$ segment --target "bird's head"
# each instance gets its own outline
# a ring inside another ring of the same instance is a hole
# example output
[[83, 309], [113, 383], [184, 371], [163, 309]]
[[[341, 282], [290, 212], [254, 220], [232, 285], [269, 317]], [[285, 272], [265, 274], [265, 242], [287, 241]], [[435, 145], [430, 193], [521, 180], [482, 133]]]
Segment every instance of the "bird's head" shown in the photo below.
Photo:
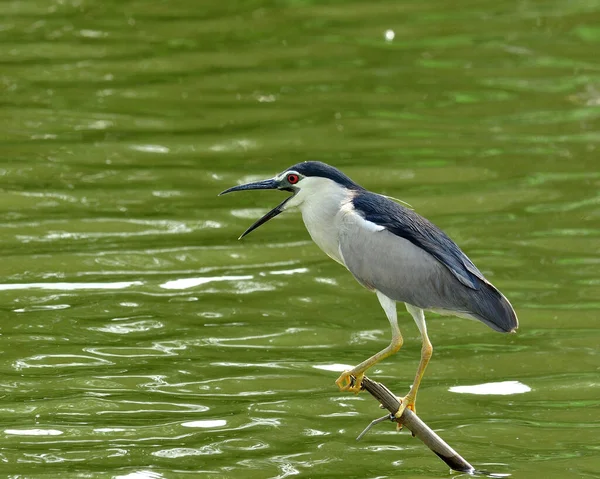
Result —
[[332, 192], [342, 193], [351, 190], [361, 189], [362, 188], [337, 169], [321, 162], [309, 161], [294, 165], [272, 178], [255, 182], [240, 185], [229, 188], [219, 194], [219, 196], [236, 191], [267, 189], [276, 189], [291, 192], [290, 196], [254, 223], [241, 235], [240, 239], [290, 207], [299, 206], [309, 197], [315, 197], [319, 195], [326, 195]]

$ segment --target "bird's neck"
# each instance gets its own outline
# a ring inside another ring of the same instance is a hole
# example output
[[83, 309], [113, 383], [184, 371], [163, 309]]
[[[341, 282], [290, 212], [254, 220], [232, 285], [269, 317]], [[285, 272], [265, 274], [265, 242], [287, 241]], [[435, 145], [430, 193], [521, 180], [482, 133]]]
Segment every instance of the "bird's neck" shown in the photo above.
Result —
[[339, 222], [347, 204], [351, 201], [352, 191], [342, 187], [330, 180], [325, 180], [313, 194], [306, 194], [298, 206], [301, 211], [304, 223], [313, 241], [328, 255], [339, 263], [344, 264], [339, 249]]

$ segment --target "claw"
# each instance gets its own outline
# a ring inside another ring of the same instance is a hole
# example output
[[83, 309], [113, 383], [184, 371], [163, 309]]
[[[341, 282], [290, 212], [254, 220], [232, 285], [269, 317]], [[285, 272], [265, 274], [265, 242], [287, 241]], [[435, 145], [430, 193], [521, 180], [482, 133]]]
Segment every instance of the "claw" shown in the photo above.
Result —
[[[341, 391], [349, 391], [358, 394], [361, 390], [362, 380], [365, 374], [356, 374], [351, 371], [344, 371], [340, 376], [335, 382]], [[351, 377], [355, 375], [355, 378]]]
[[[394, 415], [395, 418], [398, 419], [401, 417], [405, 409], [407, 408], [416, 414], [415, 400], [411, 398], [407, 396], [403, 397], [396, 397], [400, 403], [400, 407]], [[401, 422], [397, 422], [397, 431], [400, 431], [403, 427]]]

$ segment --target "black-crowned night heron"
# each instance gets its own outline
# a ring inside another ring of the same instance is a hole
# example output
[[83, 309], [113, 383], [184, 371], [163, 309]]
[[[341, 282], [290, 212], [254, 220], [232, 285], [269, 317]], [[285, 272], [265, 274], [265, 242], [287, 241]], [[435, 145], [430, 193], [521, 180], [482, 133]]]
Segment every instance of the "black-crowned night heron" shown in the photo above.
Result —
[[495, 330], [502, 332], [514, 332], [518, 326], [517, 316], [506, 297], [488, 281], [473, 263], [443, 231], [413, 211], [384, 196], [366, 190], [338, 170], [324, 163], [310, 161], [297, 164], [271, 179], [236, 186], [225, 190], [221, 194], [244, 190], [275, 189], [291, 192], [290, 196], [248, 228], [240, 238], [289, 208], [298, 207], [308, 231], [314, 242], [330, 257], [347, 268], [362, 285], [375, 292], [391, 324], [392, 340], [389, 346], [350, 370], [343, 372], [335, 382], [341, 390], [358, 392], [366, 370], [399, 350], [404, 342], [397, 322], [396, 301], [403, 302], [416, 323], [422, 338], [421, 358], [411, 390], [401, 401], [402, 405], [397, 418], [407, 406], [414, 411], [417, 392], [424, 372], [432, 353], [432, 346], [428, 337], [424, 314], [425, 310], [479, 320]]

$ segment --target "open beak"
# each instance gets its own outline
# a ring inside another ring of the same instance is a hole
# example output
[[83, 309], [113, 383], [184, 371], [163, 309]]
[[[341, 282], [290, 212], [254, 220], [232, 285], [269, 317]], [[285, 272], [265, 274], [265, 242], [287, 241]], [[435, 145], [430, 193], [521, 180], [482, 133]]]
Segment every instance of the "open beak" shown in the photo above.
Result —
[[[236, 186], [229, 188], [220, 193], [219, 196], [229, 193], [237, 191], [265, 189], [279, 189], [279, 182], [274, 179], [269, 179]], [[241, 239], [260, 226], [278, 215], [284, 210], [284, 206], [294, 195], [286, 198], [286, 199], [250, 226], [238, 239]]]

